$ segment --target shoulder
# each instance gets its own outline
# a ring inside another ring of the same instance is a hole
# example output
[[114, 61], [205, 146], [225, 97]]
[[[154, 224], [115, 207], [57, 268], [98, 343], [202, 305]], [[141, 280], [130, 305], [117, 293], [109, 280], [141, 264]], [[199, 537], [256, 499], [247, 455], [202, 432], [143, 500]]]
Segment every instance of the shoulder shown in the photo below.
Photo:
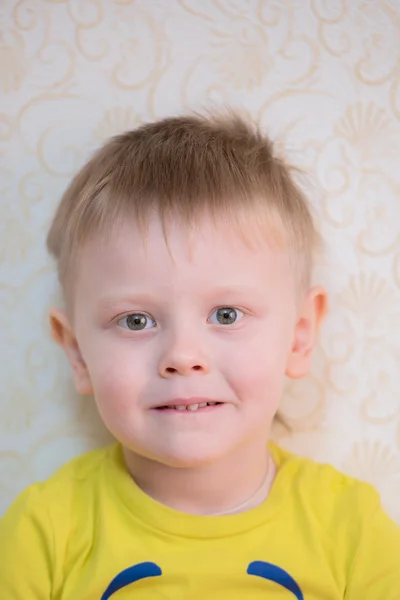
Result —
[[92, 489], [96, 488], [96, 483], [101, 477], [101, 471], [105, 463], [109, 461], [113, 454], [114, 446], [109, 446], [88, 452], [70, 461], [45, 480], [31, 485], [22, 492], [16, 499], [4, 516], [5, 519], [11, 513], [17, 514], [32, 515], [39, 513], [46, 514], [46, 518], [50, 521], [60, 522], [60, 518], [65, 519], [78, 498], [91, 493]]
[[93, 450], [85, 453], [71, 460], [61, 467], [52, 475], [46, 480], [37, 484], [44, 494], [49, 494], [54, 489], [65, 486], [70, 487], [75, 485], [80, 486], [86, 481], [96, 479], [104, 466], [113, 456], [115, 449], [115, 445], [111, 445]]
[[[68, 543], [72, 532], [81, 531], [88, 519], [91, 499], [101, 487], [103, 466], [112, 460], [113, 453], [111, 447], [91, 452], [69, 462], [47, 480], [30, 486], [18, 496], [0, 520], [0, 547], [8, 549], [0, 564], [1, 591], [20, 590], [19, 597], [28, 598], [34, 589], [41, 592], [40, 597], [49, 598], [53, 590], [62, 589], [65, 562], [68, 551]], [[18, 564], [18, 573], [14, 570]]]
[[386, 513], [381, 505], [379, 494], [371, 485], [346, 475], [329, 465], [298, 457], [272, 443], [270, 449], [277, 466], [278, 472], [276, 481], [281, 487], [281, 498], [286, 500], [291, 510], [285, 516], [291, 515], [296, 521], [296, 531], [303, 531], [307, 537], [307, 543], [324, 554], [327, 564], [333, 565], [332, 569], [346, 591], [345, 595], [348, 600], [373, 600], [377, 599], [394, 600], [399, 598], [400, 576], [399, 562], [400, 552], [400, 528]]
[[303, 505], [307, 504], [322, 520], [331, 521], [335, 519], [343, 521], [348, 517], [349, 522], [354, 516], [356, 521], [369, 518], [380, 506], [380, 498], [378, 492], [369, 484], [347, 475], [341, 472], [331, 465], [297, 456], [272, 443], [270, 447], [271, 453], [284, 483], [290, 483], [294, 493]]
[[[375, 580], [387, 581], [388, 589], [392, 590], [392, 578], [396, 579], [397, 591], [399, 582], [398, 558], [400, 554], [400, 529], [382, 507], [379, 494], [373, 486], [342, 473], [329, 464], [322, 464], [312, 460], [296, 456], [272, 443], [270, 450], [277, 467], [276, 483], [279, 498], [286, 509], [284, 518], [295, 524], [295, 530], [305, 532], [308, 543], [317, 548], [323, 549], [325, 557], [329, 564], [336, 565], [335, 569], [342, 573], [343, 581], [354, 581], [354, 589], [358, 590], [362, 581], [367, 582], [376, 573]], [[348, 598], [393, 598], [390, 594], [371, 592], [371, 596], [358, 592]]]

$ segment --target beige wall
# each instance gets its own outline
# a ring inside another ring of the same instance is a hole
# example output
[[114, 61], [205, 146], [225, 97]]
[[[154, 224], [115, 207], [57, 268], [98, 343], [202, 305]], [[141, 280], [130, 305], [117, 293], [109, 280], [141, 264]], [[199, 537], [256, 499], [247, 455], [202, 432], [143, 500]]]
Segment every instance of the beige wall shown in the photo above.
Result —
[[331, 462], [349, 473], [371, 481], [380, 489], [386, 506], [400, 522], [400, 159], [400, 0], [179, 0], [2, 0], [0, 7], [0, 173], [1, 206], [0, 289], [1, 360], [0, 365], [0, 508], [4, 509], [21, 488], [52, 471], [71, 456], [105, 440], [89, 400], [75, 398], [64, 359], [50, 342], [45, 309], [58, 298], [54, 269], [44, 250], [44, 237], [49, 218], [72, 173], [104, 138], [141, 122], [190, 108], [225, 103], [250, 110], [276, 139], [284, 143], [292, 160], [312, 174], [307, 186], [327, 244], [326, 254], [317, 266], [316, 279], [329, 287], [331, 307], [310, 378], [287, 388], [282, 408], [293, 429], [291, 435], [279, 427], [275, 434], [288, 447], [306, 455]]

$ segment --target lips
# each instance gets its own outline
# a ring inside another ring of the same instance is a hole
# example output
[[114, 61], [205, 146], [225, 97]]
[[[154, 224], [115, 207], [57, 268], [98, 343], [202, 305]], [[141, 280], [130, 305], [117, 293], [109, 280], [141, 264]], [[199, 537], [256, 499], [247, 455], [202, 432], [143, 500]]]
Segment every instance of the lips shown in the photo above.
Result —
[[185, 411], [189, 411], [194, 412], [200, 410], [198, 409], [203, 409], [209, 406], [215, 406], [223, 403], [212, 401], [205, 402], [186, 404], [166, 405], [157, 407], [157, 410], [168, 410]]

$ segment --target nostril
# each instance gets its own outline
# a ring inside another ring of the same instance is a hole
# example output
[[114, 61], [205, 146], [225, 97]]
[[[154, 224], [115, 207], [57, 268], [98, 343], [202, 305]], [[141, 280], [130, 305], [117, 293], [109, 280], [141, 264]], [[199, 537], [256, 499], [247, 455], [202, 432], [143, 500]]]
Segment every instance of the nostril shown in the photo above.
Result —
[[180, 365], [176, 367], [169, 366], [162, 369], [162, 371], [165, 375], [178, 374], [176, 373], [184, 374], [184, 373], [188, 374], [193, 371], [204, 371], [204, 367], [200, 364], [196, 364], [192, 365], [191, 366], [190, 363], [186, 365]]

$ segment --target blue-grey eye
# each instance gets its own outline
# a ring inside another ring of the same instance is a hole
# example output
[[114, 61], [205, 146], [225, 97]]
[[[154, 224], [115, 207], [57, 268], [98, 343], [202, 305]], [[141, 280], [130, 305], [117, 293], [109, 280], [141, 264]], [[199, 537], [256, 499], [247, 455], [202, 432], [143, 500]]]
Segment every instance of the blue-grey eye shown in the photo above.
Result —
[[141, 331], [145, 329], [151, 328], [155, 326], [155, 322], [152, 318], [147, 315], [143, 313], [134, 313], [127, 315], [118, 321], [119, 325], [124, 328], [133, 331]]
[[215, 324], [230, 325], [234, 323], [242, 317], [244, 313], [238, 309], [233, 307], [221, 307], [213, 312], [210, 318], [210, 322]]

